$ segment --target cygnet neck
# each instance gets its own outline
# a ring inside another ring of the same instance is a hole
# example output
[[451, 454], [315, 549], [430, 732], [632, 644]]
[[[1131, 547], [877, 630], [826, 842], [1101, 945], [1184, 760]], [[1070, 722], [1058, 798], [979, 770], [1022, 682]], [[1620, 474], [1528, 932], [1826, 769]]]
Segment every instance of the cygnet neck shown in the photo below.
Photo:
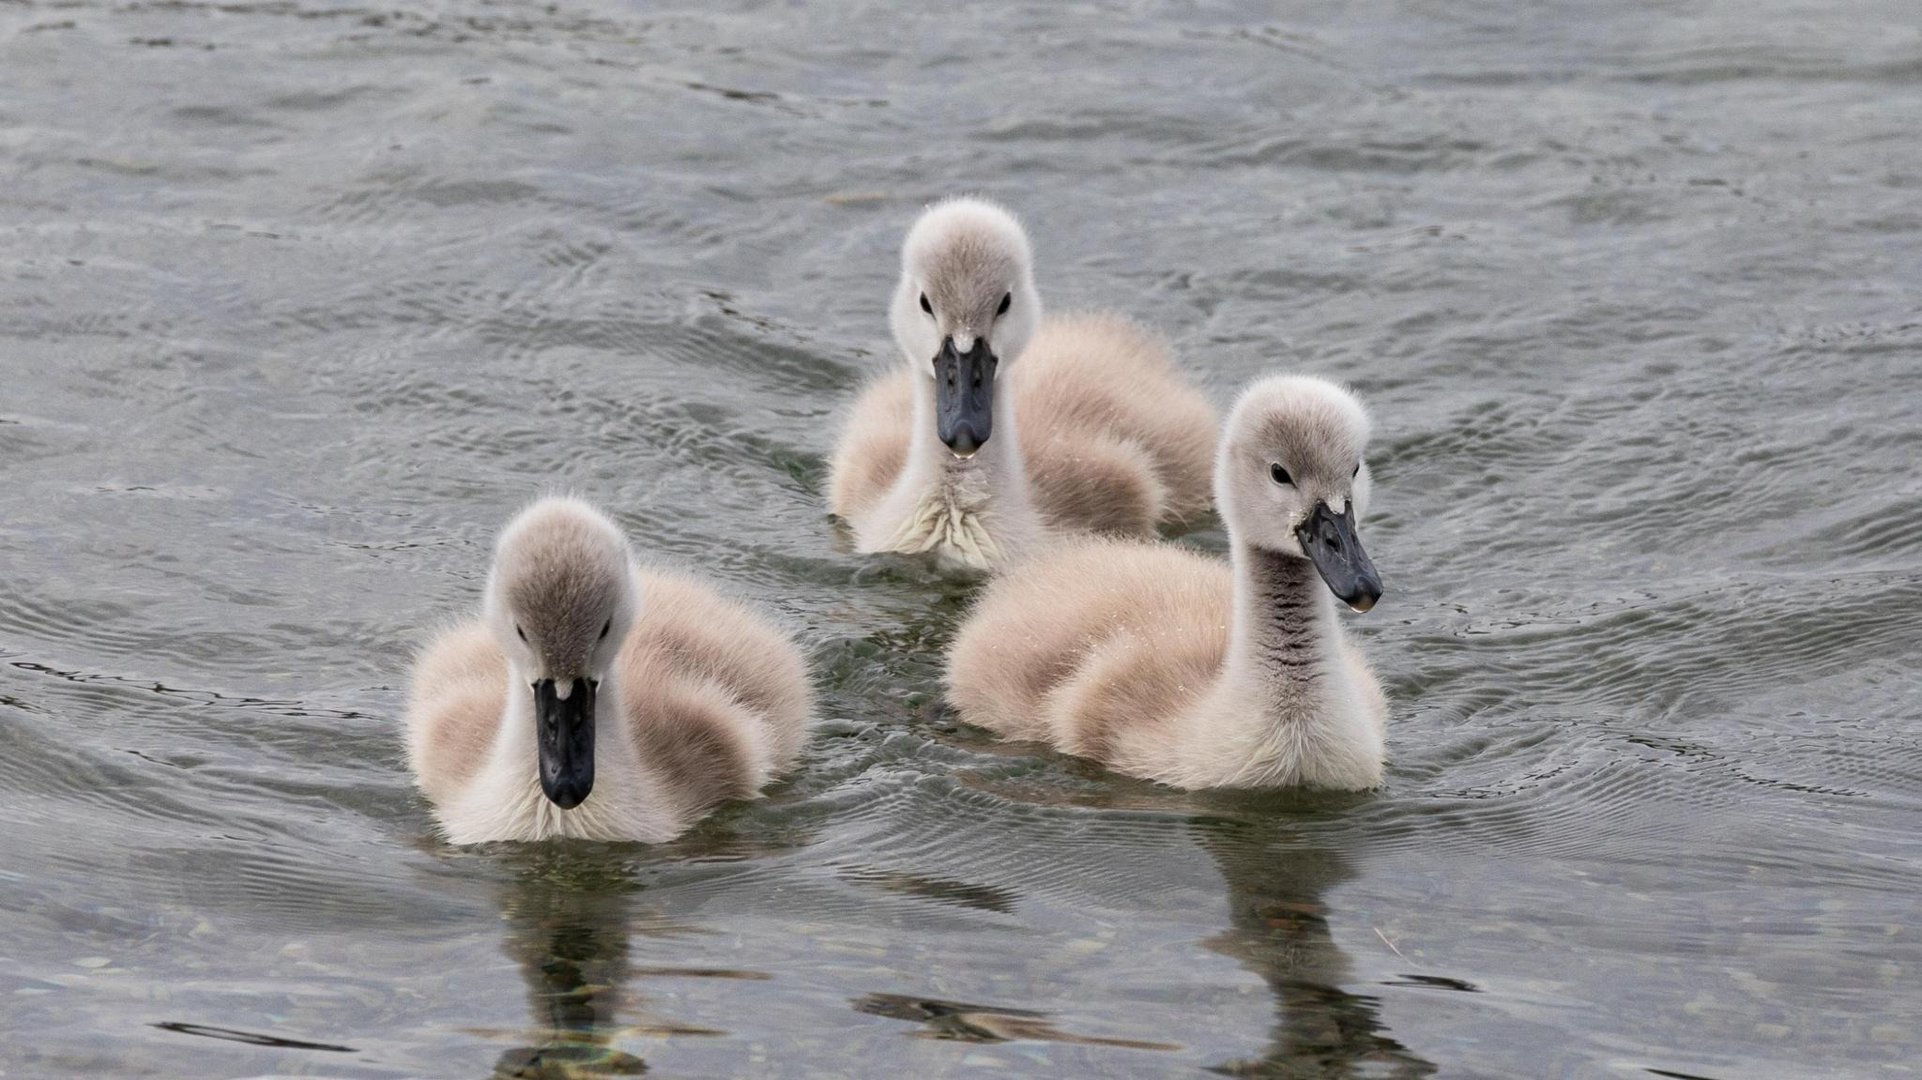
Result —
[[1313, 704], [1327, 675], [1329, 645], [1338, 628], [1332, 596], [1321, 581], [1312, 562], [1301, 556], [1237, 541], [1232, 555], [1236, 584], [1234, 622], [1229, 653], [1231, 667], [1259, 680], [1286, 714], [1294, 715], [1306, 712], [1289, 706]]
[[995, 381], [991, 409], [993, 427], [991, 436], [972, 457], [957, 457], [937, 434], [935, 385], [933, 379], [921, 379], [915, 401], [909, 457], [905, 473], [919, 490], [939, 488], [958, 509], [978, 511], [992, 507], [997, 518], [1025, 520], [1032, 512], [1025, 462], [1020, 450], [1014, 395], [1006, 377]]

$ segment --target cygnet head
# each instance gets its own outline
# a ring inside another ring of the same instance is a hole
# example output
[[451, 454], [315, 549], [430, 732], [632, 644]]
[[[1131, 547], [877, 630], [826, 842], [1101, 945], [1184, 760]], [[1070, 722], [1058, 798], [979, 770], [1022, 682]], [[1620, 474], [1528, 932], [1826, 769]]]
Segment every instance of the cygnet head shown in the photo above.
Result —
[[954, 198], [928, 208], [909, 231], [903, 247], [902, 274], [889, 310], [893, 333], [910, 364], [935, 381], [937, 434], [956, 456], [970, 457], [991, 437], [993, 388], [997, 368], [1014, 362], [1033, 337], [1042, 311], [1034, 283], [1030, 245], [1021, 224], [1006, 209], [977, 198]]
[[595, 508], [575, 498], [549, 497], [536, 502], [513, 519], [499, 537], [486, 594], [485, 618], [510, 663], [510, 687], [526, 686], [533, 699], [541, 785], [548, 798], [563, 809], [572, 809], [588, 797], [594, 782], [595, 699], [601, 681], [618, 654], [639, 603], [627, 543], [619, 529]]
[[1355, 530], [1368, 504], [1372, 483], [1364, 455], [1372, 424], [1358, 398], [1337, 384], [1311, 376], [1277, 376], [1255, 382], [1241, 395], [1228, 418], [1216, 463], [1216, 501], [1227, 527], [1239, 541], [1262, 549], [1310, 559], [1333, 594], [1359, 612], [1371, 609], [1382, 594], [1381, 581]]

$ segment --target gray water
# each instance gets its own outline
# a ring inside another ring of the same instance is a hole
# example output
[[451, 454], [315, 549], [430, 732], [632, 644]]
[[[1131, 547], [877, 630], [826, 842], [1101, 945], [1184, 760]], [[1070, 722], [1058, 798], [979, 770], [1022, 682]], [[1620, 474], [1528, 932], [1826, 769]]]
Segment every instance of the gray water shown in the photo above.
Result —
[[[893, 1076], [1910, 1076], [1922, 1069], [1922, 478], [1922, 17], [1909, 0], [1633, 0], [959, 5], [937, 17], [878, 3], [648, 6], [615, 2], [7, 0], [0, 27], [0, 1076], [508, 1075]], [[1364, 796], [1179, 794], [966, 728], [939, 699], [938, 656], [969, 596], [913, 562], [853, 556], [822, 513], [823, 455], [858, 380], [893, 359], [883, 316], [901, 232], [928, 199], [984, 191], [1026, 216], [1051, 306], [1118, 305], [1165, 332], [1215, 401], [1260, 372], [1306, 369], [1354, 382], [1378, 414], [1376, 513], [1363, 532], [1390, 591], [1355, 627], [1393, 694], [1386, 788]], [[560, 486], [607, 504], [652, 558], [702, 569], [794, 627], [818, 667], [823, 721], [795, 778], [665, 847], [446, 848], [404, 775], [397, 733], [410, 649], [476, 604], [492, 532], [525, 499]]]

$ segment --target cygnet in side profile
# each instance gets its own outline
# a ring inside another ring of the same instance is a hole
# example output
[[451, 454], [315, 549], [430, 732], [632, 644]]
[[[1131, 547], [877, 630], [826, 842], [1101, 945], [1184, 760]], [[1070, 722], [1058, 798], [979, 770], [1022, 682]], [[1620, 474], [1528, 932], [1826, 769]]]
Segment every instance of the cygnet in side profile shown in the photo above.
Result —
[[890, 312], [891, 329], [905, 363], [869, 385], [857, 399], [830, 463], [829, 510], [849, 524], [860, 552], [930, 553], [944, 570], [984, 571], [1003, 567], [1053, 533], [1145, 536], [1206, 509], [1216, 422], [1214, 410], [1179, 371], [1161, 339], [1119, 315], [1095, 314], [1043, 319], [1028, 237], [1013, 214], [979, 198], [956, 198], [929, 207], [908, 232]]
[[1249, 386], [1230, 414], [1215, 463], [1216, 500], [1233, 548], [1229, 563], [1172, 545], [1099, 540], [1065, 544], [993, 581], [961, 628], [950, 650], [949, 692], [963, 719], [1011, 739], [1043, 741], [1127, 773], [1184, 788], [1306, 786], [1359, 791], [1381, 783], [1386, 700], [1374, 675], [1339, 623], [1335, 600], [1367, 612], [1382, 594], [1381, 582], [1356, 533], [1372, 489], [1364, 455], [1371, 424], [1359, 400], [1334, 383], [1311, 377], [1273, 377]]
[[510, 522], [497, 542], [481, 618], [446, 631], [418, 658], [405, 724], [409, 765], [447, 839], [457, 844], [561, 837], [658, 842], [673, 838], [725, 800], [751, 798], [795, 762], [812, 708], [806, 667], [797, 647], [763, 617], [686, 576], [637, 567], [620, 529], [594, 507], [571, 497], [538, 500]]

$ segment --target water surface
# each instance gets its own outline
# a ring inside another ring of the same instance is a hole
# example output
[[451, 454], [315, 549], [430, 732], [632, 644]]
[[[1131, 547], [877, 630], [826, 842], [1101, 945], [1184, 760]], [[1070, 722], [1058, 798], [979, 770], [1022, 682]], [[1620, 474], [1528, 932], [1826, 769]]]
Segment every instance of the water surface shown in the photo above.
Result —
[[[0, 1051], [4, 1076], [462, 1076], [563, 1074], [974, 1076], [1902, 1076], [1922, 1061], [1922, 726], [1922, 426], [1922, 24], [1907, 1], [1430, 2], [962, 5], [936, 18], [880, 3], [788, 4], [13, 0], [0, 6]], [[1377, 511], [1364, 532], [1390, 593], [1356, 628], [1394, 695], [1387, 787], [1372, 796], [1181, 795], [965, 729], [939, 701], [937, 656], [968, 596], [912, 563], [852, 556], [822, 516], [823, 455], [852, 388], [891, 357], [883, 312], [901, 232], [926, 200], [965, 189], [1000, 197], [1028, 218], [1051, 306], [1119, 306], [1164, 331], [1217, 402], [1254, 374], [1294, 368], [1352, 380], [1377, 410]], [[492, 530], [532, 494], [559, 486], [604, 502], [654, 558], [701, 569], [780, 614], [818, 663], [825, 717], [796, 779], [664, 848], [447, 849], [407, 785], [396, 734], [409, 650], [477, 602]]]

